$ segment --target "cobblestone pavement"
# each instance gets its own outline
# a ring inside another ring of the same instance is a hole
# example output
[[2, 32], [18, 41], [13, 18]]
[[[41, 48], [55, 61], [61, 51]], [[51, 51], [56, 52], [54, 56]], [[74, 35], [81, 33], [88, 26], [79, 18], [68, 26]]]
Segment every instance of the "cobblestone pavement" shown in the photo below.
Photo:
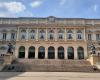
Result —
[[74, 72], [0, 72], [0, 80], [100, 80], [100, 73], [88, 73]]

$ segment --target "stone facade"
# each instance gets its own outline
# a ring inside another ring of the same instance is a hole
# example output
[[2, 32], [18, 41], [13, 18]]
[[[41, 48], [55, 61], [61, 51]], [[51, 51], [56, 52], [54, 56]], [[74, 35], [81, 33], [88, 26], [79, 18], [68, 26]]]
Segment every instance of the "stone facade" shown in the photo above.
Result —
[[91, 50], [90, 48], [91, 44], [94, 44], [96, 48], [96, 53], [97, 55], [100, 54], [100, 20], [98, 19], [87, 19], [63, 18], [55, 18], [57, 17], [49, 16], [51, 17], [43, 18], [0, 18], [0, 54], [5, 54], [7, 53], [8, 45], [10, 42], [13, 46], [13, 53], [16, 58], [20, 58], [39, 59], [87, 59], [89, 56], [91, 52]]

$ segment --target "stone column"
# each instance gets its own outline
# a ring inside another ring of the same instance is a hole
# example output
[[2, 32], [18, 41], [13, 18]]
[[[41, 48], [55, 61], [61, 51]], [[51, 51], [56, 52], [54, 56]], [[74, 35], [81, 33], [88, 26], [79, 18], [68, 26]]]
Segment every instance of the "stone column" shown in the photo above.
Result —
[[68, 59], [67, 51], [67, 47], [64, 47], [64, 55], [65, 59]]
[[28, 58], [28, 47], [26, 45], [25, 50], [25, 58]]
[[19, 28], [18, 26], [17, 35], [17, 41], [19, 41]]
[[74, 46], [74, 59], [78, 59], [77, 48], [77, 46]]
[[87, 50], [87, 46], [85, 46], [84, 49], [84, 59], [87, 59], [88, 57]]
[[96, 34], [95, 33], [91, 34], [93, 35], [92, 40], [95, 41], [96, 41]]
[[38, 38], [39, 34], [38, 36], [39, 31], [38, 33], [38, 29], [37, 27], [36, 36], [36, 41], [38, 41]]
[[6, 34], [6, 41], [10, 41], [11, 39], [11, 32], [8, 31]]
[[55, 51], [55, 59], [58, 59], [58, 50], [56, 46]]
[[48, 41], [48, 37], [47, 28], [46, 29], [46, 41]]
[[18, 58], [19, 52], [19, 48], [16, 44], [15, 53], [15, 57]]
[[45, 48], [45, 59], [48, 59], [48, 48]]
[[27, 35], [26, 40], [27, 42], [28, 40], [28, 33], [29, 29], [26, 30], [26, 37]]
[[37, 48], [35, 48], [35, 59], [38, 59], [38, 48], [36, 45]]
[[76, 29], [74, 29], [74, 40], [77, 41], [77, 36]]
[[86, 32], [84, 27], [84, 41], [86, 41]]
[[54, 34], [55, 40], [56, 42], [57, 40], [57, 35], [58, 37], [57, 32], [57, 28], [56, 28], [54, 33], [55, 35]]
[[66, 36], [67, 32], [65, 27], [64, 36], [65, 42], [67, 39], [67, 34]]

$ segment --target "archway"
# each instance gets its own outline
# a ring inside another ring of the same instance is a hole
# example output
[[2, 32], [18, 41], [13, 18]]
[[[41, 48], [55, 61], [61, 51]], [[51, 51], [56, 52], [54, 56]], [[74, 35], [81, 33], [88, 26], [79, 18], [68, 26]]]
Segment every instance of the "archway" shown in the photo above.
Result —
[[45, 48], [42, 46], [38, 48], [38, 58], [40, 59], [44, 59], [45, 57]]
[[63, 47], [59, 47], [58, 50], [58, 59], [64, 59], [64, 48]]
[[68, 59], [74, 59], [74, 48], [72, 47], [68, 47], [67, 52], [68, 50], [67, 54], [68, 52]]
[[77, 51], [78, 53], [78, 59], [84, 59], [84, 48], [82, 47], [78, 47]]
[[19, 49], [19, 53], [18, 57], [21, 58], [25, 58], [25, 47], [23, 46], [22, 45]]
[[31, 58], [29, 59], [34, 58], [35, 58], [35, 47], [31, 46], [29, 49], [28, 54], [28, 58]]
[[48, 59], [54, 59], [55, 57], [55, 48], [51, 46], [51, 47], [48, 48]]

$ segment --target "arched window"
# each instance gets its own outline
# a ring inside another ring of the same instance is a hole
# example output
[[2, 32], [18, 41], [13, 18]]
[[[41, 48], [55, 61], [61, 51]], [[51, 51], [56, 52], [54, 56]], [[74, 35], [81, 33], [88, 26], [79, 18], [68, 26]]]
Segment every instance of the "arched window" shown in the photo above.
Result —
[[31, 30], [30, 33], [30, 39], [35, 39], [35, 30]]
[[61, 45], [61, 47], [58, 47], [58, 59], [64, 59], [64, 49]]
[[44, 30], [40, 30], [39, 35], [39, 39], [44, 40], [45, 38], [45, 31]]
[[55, 48], [51, 46], [48, 48], [48, 59], [54, 59], [55, 57]]
[[83, 31], [79, 30], [77, 32], [77, 39], [82, 39], [82, 32]]
[[72, 30], [69, 30], [67, 33], [67, 39], [73, 39], [73, 34]]
[[24, 30], [21, 30], [21, 37], [22, 41], [24, 39], [26, 39], [26, 30], [22, 29]]
[[54, 38], [54, 31], [52, 30], [50, 30], [48, 34], [48, 38], [49, 40], [53, 40]]
[[18, 57], [21, 58], [25, 58], [25, 48], [26, 47], [23, 46], [19, 47], [19, 53]]
[[35, 58], [35, 47], [31, 46], [29, 49], [28, 54], [28, 58]]
[[64, 30], [60, 29], [58, 32], [58, 39], [64, 39]]
[[74, 59], [74, 48], [72, 47], [68, 47], [67, 52], [68, 50], [67, 55], [68, 53], [68, 59]]
[[45, 48], [42, 46], [38, 48], [38, 58], [40, 59], [44, 59], [45, 57]]
[[82, 47], [78, 47], [77, 49], [78, 55], [78, 59], [84, 59], [84, 48]]

